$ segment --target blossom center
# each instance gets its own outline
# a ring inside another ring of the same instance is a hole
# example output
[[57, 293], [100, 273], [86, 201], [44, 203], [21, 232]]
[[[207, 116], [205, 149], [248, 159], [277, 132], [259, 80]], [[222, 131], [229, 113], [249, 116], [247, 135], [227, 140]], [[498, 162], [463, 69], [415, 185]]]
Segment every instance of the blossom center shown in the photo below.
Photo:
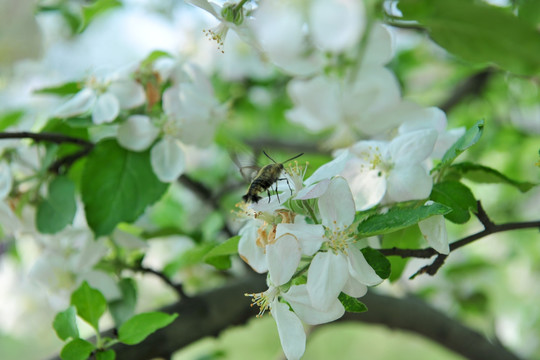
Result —
[[259, 306], [259, 312], [255, 317], [261, 317], [264, 315], [265, 311], [271, 308], [271, 304], [274, 300], [278, 293], [278, 289], [275, 287], [270, 287], [267, 291], [259, 293], [247, 293], [243, 295], [253, 297], [251, 306]]
[[328, 240], [327, 243], [328, 247], [335, 253], [339, 253], [340, 252], [346, 254], [349, 245], [354, 237], [352, 235], [353, 233], [350, 228], [343, 228], [337, 227], [334, 229], [327, 229], [325, 235]]
[[256, 242], [257, 246], [261, 247], [261, 248], [265, 249], [267, 245], [269, 245], [275, 242], [276, 240], [275, 235], [276, 237], [276, 229], [277, 225], [269, 225], [269, 224], [265, 222], [257, 231], [257, 237]]

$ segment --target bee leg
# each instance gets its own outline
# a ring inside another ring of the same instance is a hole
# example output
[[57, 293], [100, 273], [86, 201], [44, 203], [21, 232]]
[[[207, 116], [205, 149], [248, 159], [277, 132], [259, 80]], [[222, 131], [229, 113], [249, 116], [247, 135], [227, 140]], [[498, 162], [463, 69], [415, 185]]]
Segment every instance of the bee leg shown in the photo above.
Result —
[[269, 204], [271, 200], [271, 195], [269, 189], [267, 189], [268, 199], [269, 199], [268, 202]]
[[291, 189], [290, 184], [287, 178], [281, 178], [277, 180], [285, 180], [287, 183], [291, 193], [291, 197], [293, 195], [292, 188]]
[[276, 195], [278, 199], [278, 203], [280, 203], [279, 195], [277, 186], [277, 182], [276, 181], [275, 186]]

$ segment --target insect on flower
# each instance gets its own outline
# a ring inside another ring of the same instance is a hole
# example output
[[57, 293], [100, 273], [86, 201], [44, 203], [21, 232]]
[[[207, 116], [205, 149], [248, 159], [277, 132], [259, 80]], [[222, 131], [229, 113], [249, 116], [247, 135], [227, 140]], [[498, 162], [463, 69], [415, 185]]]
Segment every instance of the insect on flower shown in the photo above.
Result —
[[246, 194], [242, 197], [244, 201], [258, 203], [258, 201], [262, 199], [258, 194], [266, 190], [270, 201], [270, 189], [274, 183], [275, 185], [275, 190], [279, 202], [279, 195], [277, 191], [277, 181], [282, 180], [286, 180], [292, 195], [292, 190], [287, 178], [280, 178], [282, 171], [284, 171], [284, 163], [295, 159], [303, 155], [303, 152], [281, 163], [277, 162], [273, 159], [263, 150], [264, 155], [274, 162], [274, 164], [269, 164], [260, 169], [250, 185]]

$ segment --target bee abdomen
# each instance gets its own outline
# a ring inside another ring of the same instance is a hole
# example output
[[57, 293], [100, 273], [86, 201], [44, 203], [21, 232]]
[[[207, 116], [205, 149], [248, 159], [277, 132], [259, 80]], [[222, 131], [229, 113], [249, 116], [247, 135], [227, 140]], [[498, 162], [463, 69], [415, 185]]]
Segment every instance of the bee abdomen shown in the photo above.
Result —
[[250, 202], [259, 203], [257, 202], [263, 198], [259, 196], [258, 197], [257, 193], [253, 193], [249, 192], [247, 194], [242, 197], [242, 199], [246, 202]]

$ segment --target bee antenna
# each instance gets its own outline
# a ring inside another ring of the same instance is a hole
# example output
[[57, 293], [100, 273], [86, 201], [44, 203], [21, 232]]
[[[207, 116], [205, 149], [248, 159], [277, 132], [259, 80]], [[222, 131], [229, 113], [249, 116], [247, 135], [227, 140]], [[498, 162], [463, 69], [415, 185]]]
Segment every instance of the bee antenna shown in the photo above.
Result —
[[266, 156], [275, 163], [277, 164], [277, 162], [273, 159], [263, 150], [264, 155]]
[[285, 163], [295, 159], [303, 155], [305, 153], [301, 153], [289, 159], [284, 162]]

